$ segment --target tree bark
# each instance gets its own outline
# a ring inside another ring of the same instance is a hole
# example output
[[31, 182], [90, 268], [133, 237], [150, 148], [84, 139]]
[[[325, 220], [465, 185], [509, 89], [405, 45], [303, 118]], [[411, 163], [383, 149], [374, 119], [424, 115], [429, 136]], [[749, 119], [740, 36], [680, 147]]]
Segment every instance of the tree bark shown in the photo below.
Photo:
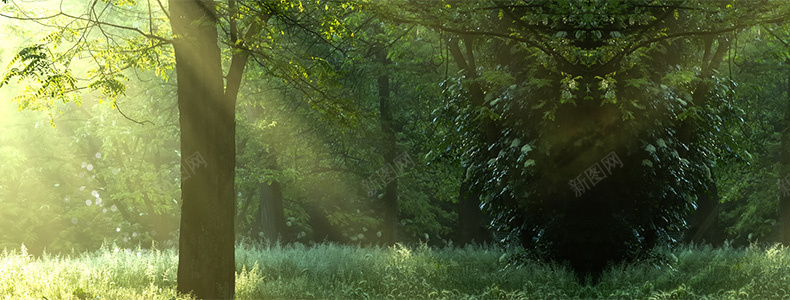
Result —
[[480, 204], [480, 193], [472, 189], [468, 179], [465, 175], [461, 183], [458, 199], [458, 235], [459, 239], [458, 244], [463, 245], [475, 243], [486, 243], [492, 241], [491, 235], [487, 228], [485, 217], [479, 206]]
[[[790, 192], [785, 192], [785, 189], [790, 189], [790, 161], [790, 129], [790, 105], [787, 105], [784, 109], [784, 125], [781, 136], [780, 147], [780, 161], [781, 165], [779, 177], [780, 190], [779, 201], [779, 214], [780, 236], [780, 242], [786, 246], [790, 246]], [[787, 82], [786, 99], [790, 99], [790, 74], [788, 74]], [[785, 61], [785, 65], [790, 65], [790, 58]]]
[[[397, 144], [394, 128], [394, 120], [391, 109], [390, 96], [390, 88], [389, 77], [386, 71], [386, 67], [391, 63], [387, 56], [389, 50], [381, 44], [378, 50], [377, 58], [382, 68], [382, 74], [377, 79], [379, 102], [379, 109], [381, 126], [383, 139], [382, 144], [384, 162], [389, 165], [396, 159], [396, 151]], [[397, 187], [398, 179], [396, 177], [387, 182], [382, 200], [384, 213], [384, 229], [382, 232], [382, 239], [385, 244], [392, 245], [395, 243], [397, 237], [398, 221], [398, 200]]]
[[[170, 0], [171, 24], [175, 38], [173, 42], [175, 51], [179, 116], [181, 131], [182, 175], [182, 208], [179, 244], [179, 262], [177, 276], [177, 290], [183, 294], [191, 294], [199, 299], [233, 299], [235, 290], [234, 222], [235, 206], [234, 179], [235, 157], [235, 92], [225, 96], [220, 50], [218, 44], [217, 21], [214, 0]], [[240, 68], [232, 69], [230, 73], [241, 72]]]
[[719, 197], [715, 181], [715, 176], [712, 175], [713, 181], [711, 189], [706, 192], [698, 193], [697, 208], [692, 217], [685, 242], [701, 243], [706, 242], [715, 246], [720, 245], [723, 240], [722, 234], [719, 229], [718, 219], [719, 207]]
[[260, 201], [258, 215], [258, 228], [262, 234], [262, 238], [267, 241], [273, 243], [280, 239], [285, 239], [284, 233], [286, 229], [283, 204], [283, 197], [281, 185], [276, 181], [269, 183], [264, 182], [260, 183]]

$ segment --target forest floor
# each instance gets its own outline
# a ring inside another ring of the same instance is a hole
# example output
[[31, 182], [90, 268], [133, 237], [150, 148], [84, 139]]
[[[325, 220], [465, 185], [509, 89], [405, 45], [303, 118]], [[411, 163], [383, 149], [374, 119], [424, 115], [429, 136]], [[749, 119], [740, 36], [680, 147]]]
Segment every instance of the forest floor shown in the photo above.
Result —
[[[663, 264], [647, 263], [614, 266], [603, 274], [599, 284], [592, 286], [579, 284], [572, 272], [563, 267], [545, 263], [529, 262], [518, 268], [507, 264], [515, 252], [493, 247], [477, 247], [434, 249], [423, 246], [419, 247], [362, 248], [353, 246], [323, 245], [312, 247], [291, 245], [270, 247], [238, 246], [237, 251], [236, 299], [565, 299], [787, 299], [790, 295], [790, 249], [778, 246], [712, 249], [708, 247], [686, 247], [661, 253], [668, 262]], [[31, 257], [22, 249], [4, 251], [0, 256], [0, 299], [184, 299], [175, 295], [177, 256], [176, 250], [130, 250], [106, 246], [95, 252], [76, 255]]]

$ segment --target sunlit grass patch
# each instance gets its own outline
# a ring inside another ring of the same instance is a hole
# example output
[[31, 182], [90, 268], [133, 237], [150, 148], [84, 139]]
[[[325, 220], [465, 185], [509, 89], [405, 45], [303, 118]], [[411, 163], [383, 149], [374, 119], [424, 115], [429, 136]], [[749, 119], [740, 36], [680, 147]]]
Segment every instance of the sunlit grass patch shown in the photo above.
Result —
[[99, 251], [71, 256], [52, 256], [47, 254], [35, 259], [28, 255], [24, 247], [19, 250], [6, 250], [0, 257], [0, 294], [3, 299], [187, 299], [182, 297], [176, 297], [175, 282], [177, 257], [174, 250], [161, 250], [145, 251], [141, 249], [127, 251], [111, 247], [103, 247]]
[[[574, 274], [562, 266], [526, 260], [519, 266], [508, 264], [519, 250], [505, 250], [498, 247], [432, 248], [424, 246], [362, 247], [330, 244], [308, 247], [298, 244], [283, 246], [258, 246], [245, 244], [237, 247], [236, 299], [785, 299], [790, 297], [790, 250], [781, 246], [763, 247], [754, 246], [743, 249], [699, 247], [683, 247], [676, 250], [659, 252], [666, 264], [646, 263], [612, 265], [602, 276], [599, 285], [586, 286], [578, 282]], [[24, 248], [4, 251], [0, 256], [0, 299], [188, 299], [175, 295], [178, 254], [175, 250], [120, 249], [113, 246], [105, 246], [95, 252], [62, 256], [44, 255], [33, 259]]]

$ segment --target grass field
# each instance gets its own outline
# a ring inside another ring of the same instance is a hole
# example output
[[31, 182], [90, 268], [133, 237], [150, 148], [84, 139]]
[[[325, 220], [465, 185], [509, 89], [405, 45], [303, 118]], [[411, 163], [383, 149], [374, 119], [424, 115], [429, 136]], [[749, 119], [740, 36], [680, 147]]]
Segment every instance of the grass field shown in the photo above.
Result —
[[[587, 286], [577, 283], [573, 274], [562, 266], [533, 262], [517, 267], [507, 264], [514, 253], [494, 247], [478, 247], [435, 249], [424, 247], [359, 248], [351, 246], [325, 245], [310, 247], [293, 245], [269, 247], [239, 246], [237, 252], [236, 299], [786, 299], [790, 298], [790, 249], [779, 247], [750, 247], [745, 249], [692, 247], [661, 253], [669, 262], [661, 266], [649, 263], [615, 266], [604, 273], [598, 286]], [[23, 249], [6, 250], [0, 257], [0, 299], [186, 299], [175, 294], [177, 255], [176, 250], [125, 250], [107, 246], [95, 252], [77, 255], [30, 258]]]

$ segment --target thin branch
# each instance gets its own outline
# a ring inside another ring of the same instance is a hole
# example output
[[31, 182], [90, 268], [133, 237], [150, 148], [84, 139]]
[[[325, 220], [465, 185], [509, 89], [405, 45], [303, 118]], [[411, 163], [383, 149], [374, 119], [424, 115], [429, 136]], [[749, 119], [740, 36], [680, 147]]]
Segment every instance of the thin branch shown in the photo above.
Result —
[[1, 14], [0, 13], [0, 17], [2, 17], [10, 19], [28, 21], [38, 21], [51, 19], [56, 18], [61, 16], [65, 16], [65, 14], [61, 12], [56, 14], [48, 16], [40, 17], [18, 17], [9, 15]]
[[528, 46], [536, 48], [542, 52], [556, 59], [557, 62], [570, 69], [573, 69], [578, 72], [583, 72], [586, 70], [569, 61], [559, 53], [550, 49], [546, 45], [542, 45], [533, 40], [505, 33], [491, 31], [477, 30], [468, 30], [452, 28], [441, 24], [423, 24], [417, 20], [412, 20], [391, 16], [383, 16], [399, 23], [415, 24], [419, 24], [441, 30], [446, 32], [455, 33], [460, 35], [477, 36], [485, 36], [498, 37], [523, 43]]
[[774, 33], [773, 31], [763, 24], [761, 24], [761, 28], [762, 26], [767, 32], [768, 30], [769, 34], [776, 38], [779, 41], [784, 45], [789, 48], [790, 48], [790, 44]]
[[154, 123], [148, 120], [143, 121], [141, 122], [133, 119], [129, 117], [121, 111], [120, 106], [119, 107], [117, 100], [115, 103], [116, 110], [117, 109], [122, 116], [128, 120], [140, 125], [144, 125], [146, 122], [156, 126]]
[[172, 40], [167, 39], [156, 35], [147, 33], [139, 29], [132, 27], [115, 24], [110, 23], [97, 20], [93, 20], [89, 18], [74, 16], [61, 12], [64, 16], [75, 19], [94, 23], [98, 25], [102, 25], [114, 28], [132, 31], [136, 32], [143, 36], [147, 38], [154, 39], [164, 42], [168, 43], [172, 43]]
[[159, 5], [162, 10], [162, 11], [168, 19], [169, 20], [171, 19], [169, 14], [167, 10], [165, 9], [163, 4], [162, 4], [161, 0], [157, 0], [158, 5]]
[[147, 1], [147, 2], [149, 22], [149, 32], [152, 33], [153, 33], [153, 22], [151, 5], [150, 0]]
[[679, 32], [649, 39], [631, 46], [612, 57], [609, 61], [597, 67], [590, 70], [592, 73], [602, 69], [605, 70], [613, 64], [619, 62], [620, 58], [627, 56], [637, 50], [654, 43], [674, 38], [690, 36], [713, 35], [730, 32], [759, 24], [766, 24], [779, 23], [787, 20], [789, 16], [785, 16], [777, 18], [760, 21], [753, 24], [741, 24], [733, 26], [715, 30], [691, 31]]

